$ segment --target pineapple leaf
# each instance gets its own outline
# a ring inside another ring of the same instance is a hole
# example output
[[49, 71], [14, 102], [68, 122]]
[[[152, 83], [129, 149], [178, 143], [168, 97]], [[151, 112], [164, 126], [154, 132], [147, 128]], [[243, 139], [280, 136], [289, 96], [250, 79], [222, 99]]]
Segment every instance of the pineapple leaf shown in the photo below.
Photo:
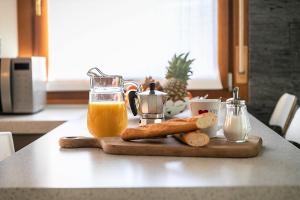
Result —
[[185, 62], [186, 61], [188, 56], [189, 56], [189, 52], [187, 53], [186, 54], [184, 58]]
[[176, 54], [175, 53], [171, 60], [172, 61], [168, 61], [169, 66], [167, 68], [166, 66], [167, 70], [166, 78], [168, 79], [173, 78], [181, 80], [185, 82], [189, 79], [192, 74], [192, 71], [190, 66], [194, 61], [195, 59], [188, 60], [189, 53], [183, 53], [178, 55]]

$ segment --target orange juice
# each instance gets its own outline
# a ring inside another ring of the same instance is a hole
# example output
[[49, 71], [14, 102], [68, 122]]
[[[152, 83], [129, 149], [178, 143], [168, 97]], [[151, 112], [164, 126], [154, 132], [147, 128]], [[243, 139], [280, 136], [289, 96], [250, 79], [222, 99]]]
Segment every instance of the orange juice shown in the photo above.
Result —
[[88, 128], [90, 132], [93, 136], [98, 138], [103, 137], [118, 136], [127, 126], [128, 120], [126, 107], [124, 102], [99, 102], [95, 103], [89, 103], [88, 110], [87, 122]]

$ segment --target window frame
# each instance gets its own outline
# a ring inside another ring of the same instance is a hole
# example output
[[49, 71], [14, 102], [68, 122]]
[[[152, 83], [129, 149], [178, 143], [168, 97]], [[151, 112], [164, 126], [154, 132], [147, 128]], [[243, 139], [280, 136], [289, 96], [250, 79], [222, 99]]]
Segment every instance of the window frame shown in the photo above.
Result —
[[[220, 98], [218, 97], [229, 98], [231, 95], [231, 88], [228, 84], [232, 84], [228, 81], [228, 73], [233, 75], [232, 85], [240, 87], [240, 95], [247, 100], [249, 95], [248, 94], [248, 0], [222, 0], [218, 0], [218, 60], [221, 83], [222, 83], [223, 89], [217, 90], [189, 90], [193, 96], [198, 96], [208, 94], [210, 98]], [[42, 56], [46, 57], [47, 73], [48, 76], [48, 30], [47, 7], [47, 0], [17, 0], [18, 24], [19, 57]], [[61, 92], [57, 91], [47, 91], [48, 103], [87, 103], [88, 99], [88, 91], [65, 91]], [[240, 74], [238, 70], [238, 63], [239, 55], [237, 50], [239, 37], [238, 33], [239, 23], [239, 1], [244, 1], [244, 11], [245, 15], [243, 23], [244, 23], [244, 30], [245, 60], [246, 65], [245, 73]]]

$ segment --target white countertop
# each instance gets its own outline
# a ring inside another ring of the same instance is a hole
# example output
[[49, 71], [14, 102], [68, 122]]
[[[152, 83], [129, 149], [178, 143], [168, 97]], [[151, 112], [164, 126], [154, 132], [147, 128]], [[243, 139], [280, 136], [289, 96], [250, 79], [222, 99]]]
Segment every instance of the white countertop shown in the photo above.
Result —
[[31, 114], [19, 114], [15, 115], [9, 114], [4, 115], [4, 114], [0, 115], [0, 131], [7, 131], [11, 132], [15, 134], [44, 134], [48, 132], [65, 122], [70, 120], [77, 119], [86, 114], [87, 110], [87, 105], [47, 105], [44, 110], [37, 113]]
[[[207, 200], [212, 199], [290, 199], [300, 199], [300, 150], [283, 139], [270, 129], [253, 117], [251, 117], [252, 133], [263, 138], [263, 150], [257, 157], [244, 159], [204, 158], [145, 156], [131, 156], [111, 155], [103, 153], [101, 149], [84, 148], [80, 149], [60, 149], [58, 145], [58, 139], [63, 136], [80, 135], [89, 135], [86, 125], [85, 116], [78, 119], [67, 122], [52, 131], [7, 159], [0, 163], [0, 199], [90, 199], [193, 199], [202, 198]], [[136, 125], [137, 119], [130, 119], [130, 126]]]

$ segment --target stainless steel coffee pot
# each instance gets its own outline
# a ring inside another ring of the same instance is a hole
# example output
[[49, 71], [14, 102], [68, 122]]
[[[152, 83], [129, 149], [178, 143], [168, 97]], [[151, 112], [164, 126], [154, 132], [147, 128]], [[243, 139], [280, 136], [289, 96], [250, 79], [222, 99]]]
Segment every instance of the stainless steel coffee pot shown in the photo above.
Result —
[[155, 90], [155, 83], [150, 83], [149, 86], [150, 90], [144, 91], [145, 92], [130, 91], [128, 95], [131, 111], [135, 117], [138, 113], [140, 116], [140, 125], [143, 125], [153, 123], [159, 123], [163, 121], [164, 119], [164, 107], [167, 97], [167, 93], [162, 92]]

